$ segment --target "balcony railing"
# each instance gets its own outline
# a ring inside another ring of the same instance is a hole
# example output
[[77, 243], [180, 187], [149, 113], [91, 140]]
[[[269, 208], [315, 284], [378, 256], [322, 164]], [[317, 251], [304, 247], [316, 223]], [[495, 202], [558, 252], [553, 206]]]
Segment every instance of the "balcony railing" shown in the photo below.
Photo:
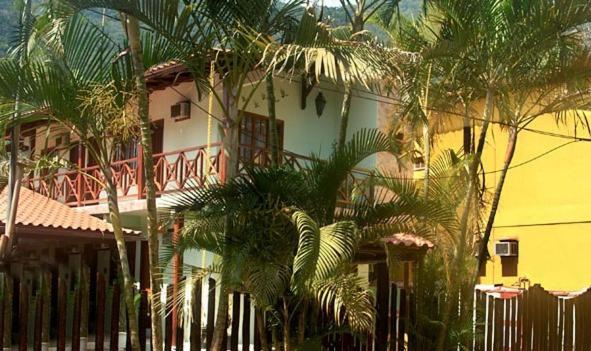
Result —
[[[209, 182], [218, 181], [224, 177], [223, 160], [221, 144], [217, 143], [210, 146], [209, 151], [207, 145], [157, 154], [153, 155], [155, 185], [157, 194], [160, 195], [202, 186]], [[93, 166], [76, 171], [60, 171], [54, 174], [26, 178], [22, 185], [50, 198], [72, 206], [95, 205], [106, 201], [107, 197], [104, 189], [105, 179], [98, 166]], [[141, 149], [138, 157], [112, 162], [111, 168], [119, 199], [140, 199], [145, 197], [145, 185]], [[266, 149], [253, 149], [241, 147], [240, 153], [241, 158], [239, 171], [243, 170], [245, 165], [253, 164], [265, 167], [271, 164], [270, 152]], [[353, 189], [363, 186], [368, 173], [359, 169], [350, 174], [340, 193], [341, 200], [350, 202]], [[281, 156], [281, 163], [292, 165], [295, 169], [306, 169], [311, 162], [311, 158], [286, 151], [282, 151]]]

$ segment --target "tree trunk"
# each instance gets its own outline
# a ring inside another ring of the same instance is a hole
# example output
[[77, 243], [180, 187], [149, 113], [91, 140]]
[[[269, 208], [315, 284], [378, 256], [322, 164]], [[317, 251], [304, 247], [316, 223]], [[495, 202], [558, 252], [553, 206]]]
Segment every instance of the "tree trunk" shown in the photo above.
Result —
[[271, 153], [271, 166], [277, 166], [280, 161], [279, 156], [280, 152], [279, 147], [280, 149], [276, 117], [275, 98], [274, 87], [274, 83], [272, 73], [268, 73], [266, 76], [266, 82], [267, 104], [268, 108], [269, 128], [269, 145]]
[[[4, 236], [0, 236], [0, 259], [6, 258], [10, 253], [14, 232], [16, 215], [18, 208], [18, 200], [21, 177], [18, 161], [18, 152], [20, 136], [20, 114], [19, 110], [20, 100], [18, 90], [15, 99], [15, 110], [12, 119], [14, 124], [10, 130], [9, 134], [12, 141], [10, 144], [9, 167], [7, 197], [7, 210], [6, 218], [8, 218], [8, 223], [4, 223], [6, 232]], [[22, 35], [19, 39], [19, 44], [23, 45], [23, 50], [17, 53], [20, 67], [24, 66], [27, 59], [27, 44], [29, 40], [28, 35], [29, 31], [25, 29], [21, 31]], [[19, 26], [23, 29], [22, 27], [27, 26], [31, 16], [32, 0], [25, 0], [20, 20]], [[13, 201], [14, 196], [17, 200]], [[8, 229], [11, 228], [12, 232]]]
[[13, 303], [12, 303], [14, 295], [14, 281], [9, 272], [4, 272], [2, 275], [4, 280], [3, 284], [4, 294], [4, 301], [10, 301], [4, 305], [3, 315], [0, 317], [3, 318], [3, 335], [0, 336], [3, 340], [3, 351], [8, 351], [12, 350], [12, 335], [13, 327], [12, 322], [13, 318]]
[[222, 181], [228, 181], [234, 178], [238, 174], [239, 162], [239, 135], [240, 125], [238, 119], [238, 115], [237, 100], [232, 86], [230, 86], [226, 83], [224, 83], [223, 99], [226, 111], [222, 133], [223, 153], [224, 161], [223, 159], [224, 175]]
[[308, 301], [304, 299], [301, 309], [301, 311], [298, 317], [298, 332], [297, 339], [298, 345], [300, 345], [304, 342], [305, 338], [306, 323], [306, 319], [308, 308]]
[[225, 351], [228, 345], [223, 345], [223, 341], [226, 340], [227, 327], [227, 323], [229, 307], [229, 293], [227, 285], [224, 278], [220, 278], [220, 288], [219, 301], [217, 310], [213, 336], [210, 351]]
[[424, 147], [424, 162], [425, 166], [424, 177], [424, 194], [425, 198], [428, 198], [429, 191], [430, 163], [431, 150], [430, 145], [430, 132], [429, 121], [423, 127], [423, 139], [425, 144]]
[[[464, 262], [464, 257], [466, 249], [467, 234], [469, 217], [471, 212], [473, 199], [476, 191], [477, 177], [477, 173], [480, 163], [486, 139], [486, 135], [493, 115], [494, 103], [494, 94], [493, 90], [489, 88], [486, 94], [486, 101], [482, 125], [477, 146], [469, 170], [470, 179], [467, 190], [465, 204], [460, 221], [460, 236], [458, 239], [456, 255], [452, 264], [451, 271], [450, 291], [456, 291], [455, 285], [459, 284], [458, 276]], [[436, 347], [436, 351], [444, 351], [446, 342], [448, 338], [447, 332], [451, 318], [446, 318], [446, 314], [444, 311], [444, 322], [437, 338]], [[451, 312], [453, 301], [448, 301], [449, 306], [444, 306], [444, 309], [449, 309], [449, 316], [451, 316]]]
[[272, 326], [271, 332], [271, 336], [273, 344], [273, 351], [282, 351], [282, 346], [279, 338], [278, 331], [277, 332], [278, 327], [276, 326]]
[[257, 309], [255, 313], [255, 315], [257, 322], [257, 326], [259, 333], [261, 345], [261, 350], [264, 351], [270, 351], [267, 336], [267, 331], [265, 326], [264, 311]]
[[477, 272], [479, 272], [486, 260], [486, 254], [488, 243], [490, 238], [502, 192], [507, 173], [512, 162], [515, 152], [518, 132], [516, 126], [512, 126], [510, 129], [505, 158], [498, 183], [495, 190], [486, 226], [479, 249], [478, 258], [478, 268]]
[[12, 249], [12, 245], [16, 229], [16, 216], [18, 209], [18, 204], [20, 196], [20, 191], [22, 183], [22, 172], [18, 164], [14, 173], [12, 171], [15, 180], [13, 189], [12, 190], [12, 196], [11, 200], [8, 204], [9, 214], [5, 226], [5, 233], [0, 238], [0, 260], [5, 260], [10, 256]]
[[283, 335], [284, 347], [284, 351], [291, 351], [291, 343], [290, 324], [289, 307], [287, 302], [284, 297], [283, 306]]
[[126, 245], [121, 222], [121, 218], [118, 206], [117, 192], [112, 180], [112, 171], [108, 168], [103, 166], [103, 173], [106, 179], [106, 189], [107, 193], [110, 218], [116, 241], [119, 257], [121, 272], [123, 279], [123, 296], [127, 310], [128, 320], [128, 325], [130, 334], [132, 350], [137, 351], [141, 350], [138, 330], [138, 324], [134, 301], [134, 292], [133, 288], [134, 280], [130, 273], [129, 262], [127, 254]]
[[[149, 253], [151, 316], [152, 342], [155, 351], [162, 351], [162, 337], [161, 314], [153, 300], [160, 293], [160, 280], [161, 272], [159, 260], [158, 219], [157, 215], [156, 198], [156, 190], [154, 174], [153, 153], [148, 104], [148, 93], [145, 82], [144, 73], [143, 54], [140, 39], [139, 21], [133, 17], [127, 17], [127, 33], [132, 57], [135, 80], [135, 84], [138, 102], [138, 110], [140, 123], [141, 137], [141, 144], [143, 152], [143, 163], [145, 184], [146, 188], [147, 223]], [[137, 191], [143, 191], [141, 188]]]
[[340, 119], [340, 125], [338, 141], [337, 148], [338, 151], [341, 151], [346, 143], [349, 115], [351, 103], [352, 83], [345, 83], [345, 88]]
[[[224, 83], [223, 99], [225, 110], [225, 118], [222, 132], [223, 156], [223, 175], [221, 181], [224, 182], [230, 181], [238, 174], [239, 160], [239, 130], [237, 102], [232, 85]], [[222, 272], [220, 279], [220, 300], [217, 310], [213, 338], [210, 351], [220, 351], [225, 350], [226, 345], [223, 345], [227, 331], [228, 301], [228, 285]], [[229, 230], [229, 225], [226, 225], [226, 230]]]

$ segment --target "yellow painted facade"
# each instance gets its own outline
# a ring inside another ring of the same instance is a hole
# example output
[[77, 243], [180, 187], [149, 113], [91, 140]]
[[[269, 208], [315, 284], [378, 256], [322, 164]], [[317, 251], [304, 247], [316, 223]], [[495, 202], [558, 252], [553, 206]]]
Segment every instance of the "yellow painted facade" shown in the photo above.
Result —
[[[487, 263], [486, 274], [480, 281], [485, 284], [501, 284], [508, 286], [517, 284], [520, 278], [528, 279], [532, 285], [538, 283], [548, 290], [571, 291], [583, 289], [591, 286], [591, 142], [580, 141], [574, 142], [570, 139], [544, 135], [524, 130], [519, 134], [516, 152], [506, 180], [492, 235], [490, 249], [492, 260]], [[508, 133], [500, 129], [499, 125], [492, 125], [489, 131], [482, 161], [486, 172], [486, 185], [491, 197], [497, 183], [503, 163]], [[493, 243], [505, 239], [518, 240], [519, 250], [516, 274], [503, 274], [503, 260], [494, 254]], [[558, 126], [553, 116], [541, 116], [527, 128], [572, 136], [589, 136], [581, 126], [576, 134], [574, 124]], [[451, 149], [459, 150], [462, 145], [462, 130], [452, 131], [438, 135], [433, 154], [435, 158], [439, 150]], [[542, 155], [555, 148], [550, 154]]]

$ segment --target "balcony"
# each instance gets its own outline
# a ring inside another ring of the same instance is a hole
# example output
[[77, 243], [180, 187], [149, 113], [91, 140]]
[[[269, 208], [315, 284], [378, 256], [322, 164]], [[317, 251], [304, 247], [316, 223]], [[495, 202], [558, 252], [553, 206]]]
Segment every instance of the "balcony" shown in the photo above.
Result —
[[[224, 176], [224, 163], [222, 159], [221, 144], [215, 143], [209, 148], [205, 145], [156, 154], [153, 156], [156, 191], [158, 196], [202, 186], [207, 183], [221, 180]], [[67, 170], [44, 176], [27, 177], [23, 182], [23, 186], [48, 197], [74, 207], [100, 204], [108, 201], [104, 187], [105, 179], [98, 166], [84, 168], [79, 171]], [[112, 162], [111, 167], [118, 194], [119, 200], [138, 199], [145, 198], [145, 184], [141, 149], [138, 156], [133, 158]], [[241, 157], [240, 170], [243, 170], [245, 165], [252, 164], [265, 167], [271, 164], [270, 153], [266, 148], [256, 149], [241, 147], [240, 153]], [[352, 190], [362, 186], [369, 173], [363, 170], [356, 170], [350, 174], [339, 195], [339, 200], [346, 203], [351, 201]], [[304, 169], [310, 164], [311, 158], [284, 150], [281, 154], [281, 163], [291, 165], [296, 169]]]

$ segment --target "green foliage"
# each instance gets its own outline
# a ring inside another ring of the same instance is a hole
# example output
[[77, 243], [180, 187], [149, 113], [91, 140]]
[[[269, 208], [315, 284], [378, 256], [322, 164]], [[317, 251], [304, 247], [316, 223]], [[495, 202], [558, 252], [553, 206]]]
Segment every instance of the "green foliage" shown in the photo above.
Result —
[[[179, 215], [183, 215], [185, 225], [180, 240], [166, 249], [169, 260], [174, 253], [192, 249], [204, 249], [219, 255], [221, 265], [217, 271], [231, 288], [250, 293], [257, 306], [270, 310], [282, 310], [284, 302], [289, 307], [290, 315], [303, 313], [300, 306], [312, 302], [334, 316], [337, 323], [353, 330], [370, 330], [373, 324], [374, 314], [371, 295], [353, 268], [352, 261], [361, 244], [378, 241], [383, 237], [401, 231], [414, 231], [422, 226], [425, 218], [435, 227], [437, 220], [444, 224], [450, 212], [437, 208], [443, 203], [435, 201], [430, 203], [423, 201], [419, 191], [413, 183], [384, 178], [380, 185], [384, 194], [379, 203], [367, 196], [361, 196], [348, 208], [336, 210], [336, 199], [351, 170], [362, 161], [378, 152], [397, 154], [399, 148], [396, 140], [375, 130], [363, 130], [353, 136], [342, 150], [334, 152], [328, 160], [313, 159], [308, 170], [298, 171], [287, 165], [274, 168], [247, 167], [245, 173], [223, 184], [214, 184], [181, 194], [170, 206]], [[210, 268], [192, 267], [193, 271], [206, 273]]]

